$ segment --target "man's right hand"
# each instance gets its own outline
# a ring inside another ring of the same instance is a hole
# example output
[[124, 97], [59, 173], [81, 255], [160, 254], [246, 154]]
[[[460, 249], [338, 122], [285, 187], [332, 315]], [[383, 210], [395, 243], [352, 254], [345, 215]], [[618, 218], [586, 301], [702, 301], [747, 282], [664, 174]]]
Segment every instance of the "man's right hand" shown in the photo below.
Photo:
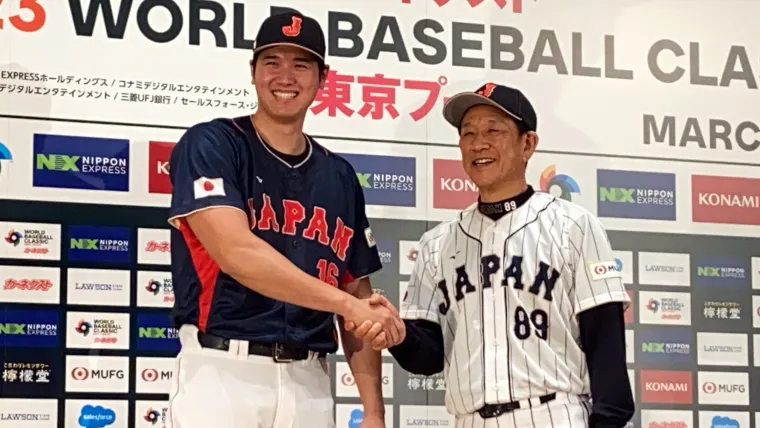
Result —
[[363, 325], [371, 325], [370, 331], [374, 331], [374, 334], [368, 334], [365, 336], [373, 337], [384, 334], [387, 341], [391, 343], [400, 343], [403, 339], [405, 335], [405, 326], [397, 311], [391, 309], [370, 299], [356, 299], [350, 311], [345, 318], [346, 325], [356, 326]]

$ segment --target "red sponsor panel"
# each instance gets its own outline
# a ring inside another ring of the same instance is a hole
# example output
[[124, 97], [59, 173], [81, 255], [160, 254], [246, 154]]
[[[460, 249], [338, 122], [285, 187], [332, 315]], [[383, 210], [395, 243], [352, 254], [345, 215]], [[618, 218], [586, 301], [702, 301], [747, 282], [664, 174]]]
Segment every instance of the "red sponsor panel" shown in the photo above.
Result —
[[634, 322], [634, 294], [632, 291], [628, 290], [626, 291], [631, 301], [631, 302], [624, 314], [625, 325], [626, 324], [630, 324]]
[[164, 142], [149, 142], [149, 154], [148, 189], [149, 193], [171, 194], [172, 190], [169, 174], [169, 161], [172, 150], [175, 144]]
[[478, 189], [468, 178], [462, 166], [462, 162], [458, 160], [433, 159], [433, 207], [441, 209], [463, 209], [477, 201]]
[[733, 224], [760, 225], [760, 178], [747, 178], [714, 176], [692, 175], [692, 218], [694, 222]]
[[641, 391], [640, 398], [642, 403], [692, 404], [692, 379], [693, 373], [688, 371], [670, 371], [648, 370], [640, 370], [640, 387]]

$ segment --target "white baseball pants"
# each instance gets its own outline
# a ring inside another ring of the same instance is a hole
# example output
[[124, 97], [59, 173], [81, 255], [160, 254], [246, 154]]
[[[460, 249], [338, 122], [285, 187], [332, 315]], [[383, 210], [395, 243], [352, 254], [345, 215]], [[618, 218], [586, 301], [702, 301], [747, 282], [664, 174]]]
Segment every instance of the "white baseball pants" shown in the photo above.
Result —
[[569, 396], [557, 393], [557, 399], [548, 403], [530, 408], [528, 407], [515, 411], [503, 414], [498, 417], [484, 419], [477, 413], [456, 417], [455, 428], [588, 428], [591, 404], [583, 398], [576, 396]]
[[180, 328], [179, 335], [181, 350], [176, 358], [174, 374], [169, 399], [169, 415], [166, 428], [334, 428], [333, 404], [327, 364], [322, 358], [286, 363], [276, 363], [269, 357], [248, 355], [248, 341], [231, 340], [229, 352], [200, 347], [197, 337], [198, 330], [196, 326], [185, 325]]

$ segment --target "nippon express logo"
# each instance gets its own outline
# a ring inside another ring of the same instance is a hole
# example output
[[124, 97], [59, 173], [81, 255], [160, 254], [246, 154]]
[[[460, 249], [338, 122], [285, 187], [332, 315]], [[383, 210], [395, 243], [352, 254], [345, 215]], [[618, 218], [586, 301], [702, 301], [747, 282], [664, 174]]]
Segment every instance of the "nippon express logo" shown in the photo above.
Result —
[[696, 265], [696, 275], [694, 282], [699, 285], [717, 285], [726, 285], [749, 286], [749, 266], [737, 260], [699, 260]]
[[129, 140], [73, 136], [34, 134], [33, 172], [33, 187], [39, 187], [113, 191], [129, 191]]
[[643, 329], [637, 333], [638, 345], [638, 361], [650, 364], [663, 363], [661, 364], [687, 363], [691, 362], [692, 347], [691, 340], [691, 330], [682, 328], [661, 328], [657, 329]]
[[57, 347], [59, 343], [58, 327], [59, 321], [59, 314], [55, 311], [7, 311], [0, 311], [0, 346], [9, 347]]
[[568, 175], [556, 173], [556, 165], [549, 165], [541, 173], [539, 185], [540, 191], [548, 193], [568, 201], [572, 201], [572, 195], [580, 193], [580, 188], [575, 180]]
[[86, 405], [82, 407], [78, 420], [79, 426], [86, 428], [104, 428], [114, 424], [116, 417], [114, 410], [101, 406]]
[[662, 220], [672, 221], [676, 219], [676, 207], [675, 174], [631, 171], [605, 170], [597, 170], [597, 176], [598, 190], [597, 194], [598, 212], [599, 217]]
[[77, 261], [93, 261], [119, 263], [128, 263], [130, 259], [130, 229], [123, 227], [87, 226], [70, 226], [68, 231], [69, 241], [68, 256], [70, 260]]
[[377, 240], [377, 248], [380, 258], [382, 264], [385, 265], [391, 264], [393, 261], [393, 255], [391, 242], [387, 240]]
[[357, 178], [364, 192], [365, 200], [368, 205], [380, 205], [389, 206], [412, 207], [416, 205], [416, 158], [350, 154], [339, 154], [351, 164], [356, 172]]
[[164, 314], [138, 314], [137, 319], [138, 334], [137, 341], [137, 345], [138, 349], [151, 350], [179, 351], [180, 346], [178, 336], [178, 329], [171, 326], [169, 316]]

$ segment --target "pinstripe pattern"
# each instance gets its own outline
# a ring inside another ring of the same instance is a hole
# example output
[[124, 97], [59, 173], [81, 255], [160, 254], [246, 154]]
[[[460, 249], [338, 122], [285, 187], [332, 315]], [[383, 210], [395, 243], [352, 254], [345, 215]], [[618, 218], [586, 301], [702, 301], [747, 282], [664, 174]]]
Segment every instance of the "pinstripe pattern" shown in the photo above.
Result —
[[[444, 334], [445, 356], [444, 375], [448, 385], [445, 402], [449, 411], [458, 416], [457, 427], [535, 426], [582, 427], [588, 416], [587, 403], [577, 397], [591, 392], [585, 356], [580, 347], [580, 334], [577, 315], [581, 312], [608, 302], [629, 302], [619, 272], [602, 276], [589, 270], [599, 262], [615, 262], [606, 233], [597, 218], [579, 206], [544, 193], [537, 193], [522, 206], [496, 221], [482, 215], [475, 205], [461, 212], [456, 220], [442, 223], [423, 235], [401, 311], [403, 318], [429, 320], [440, 324]], [[566, 393], [571, 400], [553, 402], [483, 421], [476, 411], [485, 405], [524, 400], [552, 393]]]

